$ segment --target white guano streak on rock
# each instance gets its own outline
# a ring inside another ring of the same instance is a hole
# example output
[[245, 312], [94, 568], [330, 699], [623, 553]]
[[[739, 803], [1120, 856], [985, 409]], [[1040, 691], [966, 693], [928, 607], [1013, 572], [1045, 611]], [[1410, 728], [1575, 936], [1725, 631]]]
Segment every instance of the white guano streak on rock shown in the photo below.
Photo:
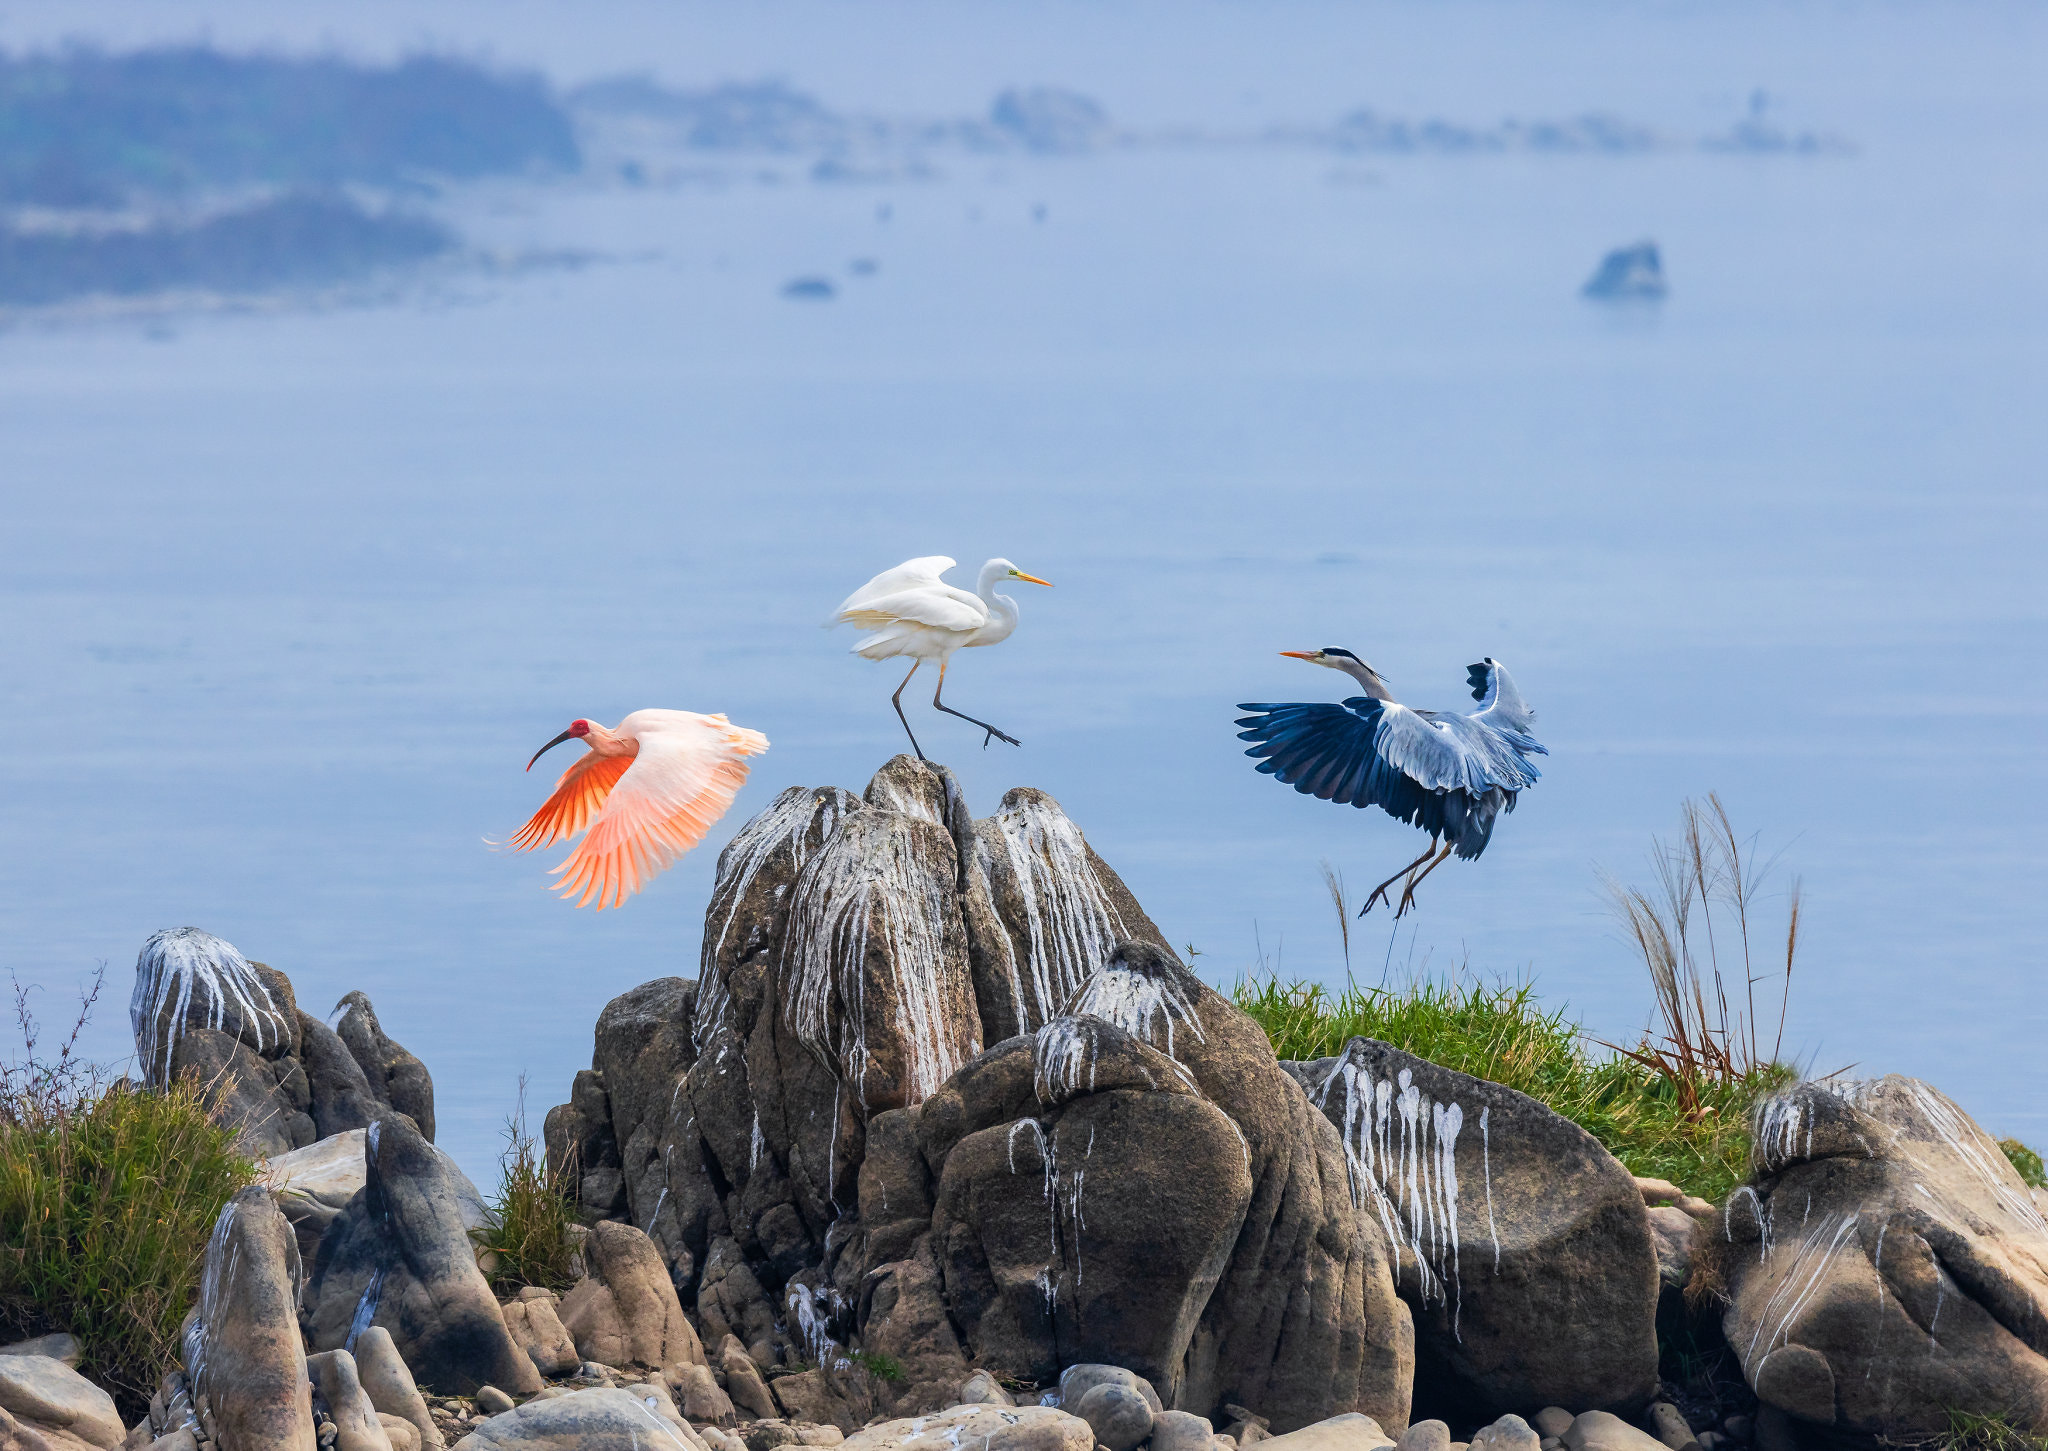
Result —
[[786, 1019], [792, 1031], [827, 1068], [853, 1085], [863, 1111], [873, 1108], [865, 1086], [872, 1060], [865, 1009], [866, 962], [871, 938], [875, 937], [894, 978], [895, 1024], [905, 1063], [904, 1106], [924, 1101], [979, 1047], [979, 1034], [970, 1027], [964, 1053], [951, 1042], [942, 996], [945, 914], [957, 910], [952, 883], [923, 870], [907, 830], [883, 830], [881, 843], [855, 843], [839, 832], [799, 879], [780, 962]]
[[1010, 973], [1017, 1010], [1017, 1034], [1030, 1031], [1033, 1019], [1041, 1023], [1052, 1016], [1080, 984], [1105, 963], [1117, 944], [1131, 934], [1092, 869], [1084, 837], [1077, 826], [1058, 808], [1033, 800], [1000, 809], [992, 819], [1023, 908], [1028, 949], [1029, 995], [1012, 952]]
[[[1455, 1156], [1465, 1114], [1455, 1100], [1439, 1104], [1420, 1092], [1409, 1069], [1400, 1070], [1395, 1080], [1376, 1079], [1368, 1066], [1345, 1054], [1319, 1092], [1324, 1104], [1341, 1081], [1343, 1092], [1343, 1131], [1348, 1161], [1354, 1161], [1378, 1200], [1379, 1214], [1397, 1258], [1405, 1251], [1415, 1263], [1419, 1293], [1424, 1303], [1448, 1303], [1452, 1306], [1454, 1336], [1459, 1334], [1462, 1305], [1458, 1181]], [[1490, 1141], [1483, 1152], [1482, 1175], [1491, 1213]], [[1499, 1241], [1494, 1235], [1497, 1269]]]
[[[283, 1011], [245, 957], [229, 943], [209, 933], [190, 927], [161, 930], [151, 935], [138, 955], [137, 980], [130, 1004], [131, 1025], [146, 1080], [154, 1087], [165, 1087], [175, 1044], [183, 1034], [195, 991], [203, 991], [207, 1028], [234, 1033], [244, 1024], [254, 1028], [258, 1053], [287, 1038], [289, 1031]], [[229, 1004], [237, 1011], [230, 1023]]]
[[783, 791], [769, 807], [746, 824], [721, 855], [721, 869], [706, 916], [724, 909], [716, 936], [707, 934], [701, 955], [699, 996], [692, 1022], [693, 1045], [700, 1054], [730, 1011], [730, 997], [717, 963], [729, 931], [753, 881], [779, 846], [789, 845], [793, 872], [800, 871], [807, 857], [807, 842], [815, 814], [820, 846], [834, 835], [841, 819], [833, 796], [794, 786]]
[[1790, 1262], [1775, 1273], [1776, 1285], [1758, 1317], [1757, 1325], [1743, 1356], [1744, 1372], [1753, 1378], [1760, 1343], [1763, 1355], [1789, 1340], [1793, 1326], [1827, 1274], [1832, 1257], [1860, 1221], [1860, 1214], [1841, 1215], [1830, 1211], [1808, 1226], [1806, 1234], [1789, 1250]]
[[1111, 1023], [1165, 1053], [1177, 1057], [1174, 1045], [1177, 1024], [1200, 1042], [1207, 1041], [1197, 1011], [1175, 984], [1122, 967], [1106, 967], [1095, 973], [1065, 1009], [1069, 1016], [1093, 1015]]
[[[2048, 1225], [2017, 1175], [1994, 1144], [1946, 1098], [1914, 1079], [1907, 1087], [1915, 1105], [1939, 1138], [1982, 1182], [2023, 1231], [2048, 1236]], [[1869, 1090], [1860, 1084], [1851, 1090], [1860, 1098]]]

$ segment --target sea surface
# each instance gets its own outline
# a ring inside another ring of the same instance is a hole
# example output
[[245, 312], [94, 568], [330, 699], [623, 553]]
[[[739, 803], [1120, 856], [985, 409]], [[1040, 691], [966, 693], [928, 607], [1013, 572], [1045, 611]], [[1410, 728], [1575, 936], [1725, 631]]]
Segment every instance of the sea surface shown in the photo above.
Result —
[[[1643, 1028], [1650, 984], [1602, 902], [1603, 877], [1641, 883], [1683, 800], [1715, 791], [1776, 872], [1755, 898], [1759, 973], [1775, 959], [1790, 878], [1806, 893], [1784, 1050], [1815, 1071], [1911, 1072], [1943, 1086], [1996, 1133], [2048, 1139], [2044, 545], [2048, 543], [2048, 9], [2024, 3], [1004, 3], [204, 5], [163, 1], [0, 11], [0, 44], [181, 39], [384, 57], [433, 46], [574, 82], [639, 69], [679, 86], [776, 76], [832, 105], [901, 114], [979, 114], [1010, 84], [1073, 86], [1127, 125], [1238, 135], [1374, 108], [1479, 123], [1604, 111], [1687, 136], [1724, 132], [1763, 89], [1772, 118], [1846, 143], [1822, 154], [1360, 155], [1254, 143], [1134, 147], [1075, 157], [944, 155], [925, 178], [850, 185], [728, 156], [676, 186], [497, 183], [446, 202], [475, 244], [581, 263], [442, 274], [365, 302], [20, 321], [0, 331], [1, 957], [52, 1025], [99, 962], [109, 982], [86, 1047], [123, 1056], [133, 955], [154, 928], [195, 923], [288, 972], [310, 1011], [357, 987], [435, 1076], [443, 1141], [487, 1188], [523, 1078], [530, 1122], [566, 1094], [605, 1001], [651, 976], [693, 975], [718, 846], [787, 784], [859, 786], [904, 741], [887, 700], [901, 672], [861, 661], [819, 623], [863, 579], [911, 555], [1006, 556], [1057, 587], [1022, 587], [1016, 636], [956, 662], [952, 701], [1022, 737], [1014, 750], [917, 705], [912, 721], [985, 815], [1012, 784], [1051, 791], [1205, 977], [1528, 979], [1606, 1040]], [[1408, 827], [1295, 795], [1253, 772], [1232, 732], [1237, 701], [1340, 698], [1348, 682], [1276, 654], [1328, 644], [1368, 657], [1411, 705], [1458, 706], [1468, 661], [1505, 660], [1538, 712], [1546, 772], [1477, 863], [1446, 864], [1398, 929], [1377, 912], [1341, 940], [1319, 864], [1360, 892], [1420, 849]], [[547, 895], [546, 860], [490, 850], [546, 793], [526, 757], [579, 714], [609, 721], [645, 705], [725, 712], [774, 742], [711, 840], [619, 912], [577, 911]], [[1646, 237], [1661, 245], [1672, 292], [1662, 305], [1603, 308], [1576, 295], [1604, 251]], [[833, 278], [830, 302], [781, 296], [798, 275]]]

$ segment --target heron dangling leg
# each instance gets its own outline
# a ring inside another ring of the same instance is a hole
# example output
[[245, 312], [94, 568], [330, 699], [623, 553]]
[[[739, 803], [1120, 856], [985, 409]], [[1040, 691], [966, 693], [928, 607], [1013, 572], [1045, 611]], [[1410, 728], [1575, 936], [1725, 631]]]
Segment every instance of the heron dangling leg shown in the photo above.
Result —
[[914, 660], [912, 667], [892, 697], [892, 702], [911, 742], [918, 759], [926, 760], [901, 708], [900, 699], [903, 690], [922, 662]]
[[1386, 902], [1390, 907], [1393, 902], [1387, 897], [1388, 889], [1419, 866], [1438, 850], [1438, 842], [1433, 837], [1420, 856], [1395, 873], [1373, 890], [1358, 914], [1362, 918], [1376, 902]]
[[1399, 906], [1396, 910], [1396, 921], [1415, 905], [1414, 898], [1415, 889], [1426, 876], [1450, 856], [1453, 850], [1453, 843], [1447, 840], [1433, 861], [1407, 883]]
[[936, 709], [966, 720], [985, 730], [984, 750], [990, 738], [999, 738], [1014, 746], [1020, 746], [1021, 742], [996, 727], [944, 705], [941, 699], [946, 663], [941, 663], [938, 685], [935, 691], [933, 703]]

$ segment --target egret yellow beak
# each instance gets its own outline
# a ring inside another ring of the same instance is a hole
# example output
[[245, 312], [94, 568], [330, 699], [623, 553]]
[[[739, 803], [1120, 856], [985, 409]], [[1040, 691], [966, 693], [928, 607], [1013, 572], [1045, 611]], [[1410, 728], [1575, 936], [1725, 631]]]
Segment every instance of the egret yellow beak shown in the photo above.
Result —
[[1300, 659], [1307, 661], [1314, 661], [1320, 652], [1283, 651], [1278, 653], [1285, 657]]
[[1013, 571], [1015, 577], [1021, 580], [1048, 587], [1052, 587], [1051, 582], [1020, 571]]

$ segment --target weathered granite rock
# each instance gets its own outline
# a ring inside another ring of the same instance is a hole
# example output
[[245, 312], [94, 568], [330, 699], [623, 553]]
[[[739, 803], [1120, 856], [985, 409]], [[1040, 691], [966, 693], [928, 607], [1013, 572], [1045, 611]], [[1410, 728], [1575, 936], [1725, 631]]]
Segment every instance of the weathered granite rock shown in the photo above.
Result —
[[309, 1083], [310, 1111], [319, 1141], [347, 1131], [364, 1129], [389, 1108], [373, 1091], [361, 1067], [344, 1042], [330, 1027], [300, 1010], [295, 1015], [300, 1044], [300, 1058]]
[[[513, 1301], [501, 1303], [501, 1314], [514, 1341], [533, 1361], [537, 1370], [545, 1377], [567, 1376], [574, 1373], [584, 1358], [576, 1343], [559, 1318], [556, 1297], [550, 1291], [528, 1287]], [[600, 1356], [588, 1357], [609, 1364], [619, 1364]]]
[[1373, 1417], [1357, 1413], [1346, 1413], [1319, 1421], [1288, 1433], [1268, 1438], [1258, 1443], [1272, 1451], [1376, 1451], [1396, 1444]]
[[484, 1421], [455, 1445], [468, 1451], [698, 1451], [679, 1429], [643, 1398], [624, 1388], [604, 1387], [546, 1399], [533, 1400]]
[[468, 1393], [487, 1383], [524, 1394], [539, 1390], [542, 1382], [530, 1358], [514, 1344], [477, 1262], [463, 1217], [458, 1173], [405, 1119], [380, 1119], [366, 1134], [366, 1184], [327, 1230], [306, 1296], [308, 1341], [317, 1349], [342, 1348], [372, 1324], [385, 1327], [412, 1373], [442, 1392]]
[[1088, 1423], [1094, 1432], [1097, 1443], [1113, 1451], [1130, 1451], [1151, 1435], [1154, 1410], [1134, 1388], [1110, 1383], [1094, 1385], [1070, 1409]]
[[[1439, 1419], [1427, 1419], [1414, 1422], [1404, 1431], [1396, 1443], [1397, 1451], [1449, 1451], [1452, 1441], [1448, 1425]], [[1566, 1424], [1570, 1421], [1567, 1415]]]
[[1682, 1290], [1691, 1274], [1696, 1239], [1705, 1232], [1698, 1220], [1679, 1208], [1660, 1206], [1647, 1210], [1658, 1267], [1660, 1284], [1664, 1290]]
[[195, 1397], [210, 1404], [214, 1444], [222, 1451], [315, 1451], [316, 1441], [306, 1358], [296, 1315], [301, 1269], [293, 1230], [266, 1190], [255, 1185], [237, 1192], [222, 1209], [206, 1251], [198, 1304], [188, 1316], [183, 1333], [183, 1363]]
[[422, 1447], [437, 1451], [445, 1442], [409, 1370], [396, 1348], [389, 1331], [379, 1324], [366, 1327], [356, 1338], [353, 1351], [359, 1381], [380, 1416], [399, 1417], [413, 1426]]
[[1086, 1422], [1066, 1412], [1048, 1407], [975, 1406], [959, 1406], [929, 1416], [891, 1420], [867, 1428], [842, 1443], [852, 1451], [950, 1451], [970, 1445], [978, 1451], [1093, 1451], [1093, 1433]]
[[419, 1134], [431, 1144], [436, 1136], [433, 1088], [430, 1074], [420, 1060], [386, 1035], [366, 994], [353, 990], [340, 999], [330, 1020], [337, 1035], [362, 1069], [368, 1089], [378, 1102], [409, 1118]]
[[1662, 1451], [1662, 1443], [1610, 1412], [1595, 1410], [1579, 1414], [1562, 1434], [1561, 1440], [1568, 1451]]
[[38, 1433], [60, 1433], [86, 1445], [110, 1451], [123, 1443], [126, 1431], [111, 1396], [59, 1359], [33, 1354], [0, 1354], [0, 1407]]
[[1127, 943], [1073, 995], [1062, 1018], [984, 1053], [923, 1105], [919, 1146], [940, 1180], [932, 1231], [950, 1309], [976, 1359], [1007, 1374], [1043, 1381], [1062, 1364], [1097, 1361], [1136, 1369], [1174, 1406], [1208, 1408], [1228, 1400], [1270, 1407], [1284, 1428], [1362, 1406], [1405, 1427], [1412, 1362], [1409, 1313], [1396, 1297], [1379, 1225], [1356, 1212], [1341, 1143], [1275, 1061], [1264, 1031], [1157, 946]]
[[1158, 1413], [1153, 1419], [1150, 1435], [1150, 1451], [1211, 1451], [1215, 1429], [1208, 1419], [1185, 1411], [1169, 1410]]
[[969, 1366], [945, 1303], [942, 1278], [929, 1234], [918, 1241], [908, 1257], [870, 1270], [861, 1283], [855, 1312], [866, 1351], [888, 1357], [903, 1367], [904, 1381], [881, 1388], [885, 1405], [892, 1409], [923, 1409], [944, 1406], [953, 1400], [952, 1389], [966, 1376]]
[[315, 1127], [309, 1114], [310, 1088], [300, 1063], [296, 1006], [284, 975], [247, 959], [229, 943], [189, 926], [153, 933], [139, 953], [130, 1013], [142, 1078], [159, 1089], [175, 1079], [197, 1082], [217, 1120], [236, 1131], [241, 1147], [253, 1154], [281, 1153], [314, 1141]]
[[686, 1364], [675, 1368], [665, 1376], [681, 1404], [681, 1410], [686, 1419], [694, 1423], [711, 1423], [722, 1426], [732, 1426], [737, 1420], [736, 1411], [728, 1395], [713, 1376], [708, 1365]]
[[749, 1417], [764, 1419], [776, 1419], [780, 1413], [757, 1367], [744, 1350], [729, 1336], [721, 1352], [720, 1367], [725, 1377], [725, 1388], [735, 1407]]
[[392, 1447], [392, 1451], [422, 1451], [423, 1443], [419, 1430], [408, 1419], [385, 1412], [377, 1412], [377, 1419]]
[[683, 1311], [660, 1254], [645, 1234], [629, 1225], [604, 1221], [594, 1225], [584, 1253], [590, 1273], [571, 1289], [561, 1305], [560, 1320], [582, 1358], [608, 1365], [664, 1370], [686, 1364], [705, 1364], [704, 1349]]
[[1916, 1079], [1892, 1076], [1853, 1085], [1801, 1084], [1755, 1111], [1757, 1179], [1726, 1204], [1724, 1273], [1731, 1299], [1723, 1329], [1760, 1401], [1801, 1420], [1847, 1432], [1903, 1437], [1941, 1432], [1951, 1411], [2005, 1415], [2036, 1430], [2048, 1429], [2048, 1224], [1995, 1142], [1947, 1097]]
[[83, 1359], [83, 1349], [77, 1337], [65, 1332], [54, 1332], [0, 1346], [0, 1356], [13, 1355], [41, 1356], [60, 1361], [75, 1370]]
[[334, 1349], [306, 1357], [309, 1375], [319, 1389], [337, 1433], [335, 1451], [394, 1451], [371, 1397], [360, 1382], [355, 1359], [348, 1350]]
[[1502, 1416], [1474, 1433], [1469, 1443], [1471, 1451], [1540, 1451], [1540, 1437], [1523, 1417], [1510, 1413]]
[[1016, 1405], [1014, 1397], [986, 1370], [976, 1370], [962, 1382], [954, 1398], [956, 1404]]
[[1375, 1040], [1354, 1037], [1340, 1056], [1291, 1066], [1308, 1095], [1340, 1132], [1360, 1174], [1366, 1208], [1397, 1248], [1399, 1290], [1416, 1315], [1416, 1401], [1484, 1416], [1545, 1404], [1636, 1410], [1656, 1389], [1658, 1265], [1642, 1196], [1629, 1172], [1588, 1133], [1524, 1094], [1422, 1060]]
[[304, 1147], [270, 1157], [264, 1165], [264, 1179], [295, 1231], [302, 1262], [311, 1265], [327, 1228], [363, 1186], [366, 1176], [363, 1127], [344, 1131]]

